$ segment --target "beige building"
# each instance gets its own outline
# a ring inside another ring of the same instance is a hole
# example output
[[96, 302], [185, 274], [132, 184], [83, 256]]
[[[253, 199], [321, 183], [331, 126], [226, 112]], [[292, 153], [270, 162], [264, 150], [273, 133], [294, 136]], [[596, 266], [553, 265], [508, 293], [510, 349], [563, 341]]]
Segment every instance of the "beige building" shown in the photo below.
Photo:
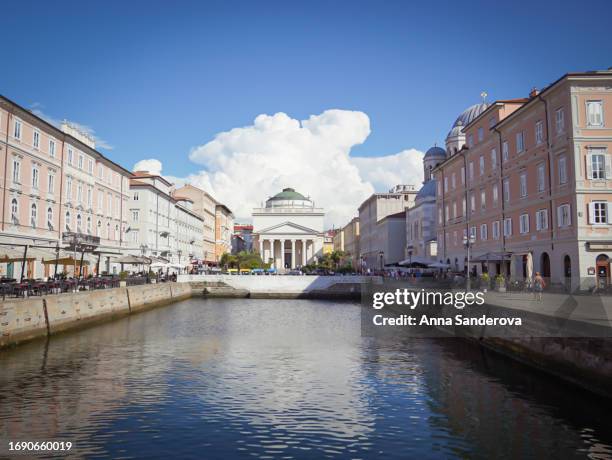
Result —
[[[417, 190], [414, 185], [397, 185], [387, 193], [375, 193], [363, 202], [359, 208], [359, 219], [360, 231], [359, 254], [360, 262], [364, 268], [378, 269], [380, 260], [379, 252], [384, 251], [377, 236], [377, 223], [387, 216], [403, 212], [414, 205]], [[387, 252], [386, 258], [389, 260], [395, 260], [398, 255]], [[400, 260], [403, 258], [404, 252], [403, 244], [400, 255]], [[405, 231], [402, 239], [405, 245]]]
[[354, 269], [359, 269], [359, 218], [355, 217], [346, 225], [337, 231], [333, 240], [334, 250], [344, 252], [345, 256], [344, 261], [349, 262]]
[[184, 197], [188, 198], [193, 201], [193, 210], [203, 218], [203, 243], [202, 247], [203, 255], [203, 259], [206, 264], [215, 264], [218, 262], [216, 244], [216, 208], [218, 203], [210, 194], [192, 185], [188, 184], [175, 190], [175, 194]]
[[[578, 285], [609, 284], [612, 252], [612, 220], [610, 216], [612, 196], [612, 164], [610, 152], [612, 143], [612, 71], [567, 74], [541, 91], [532, 90], [527, 99], [495, 101], [463, 127], [466, 144], [456, 151], [448, 149], [450, 157], [434, 170], [437, 186], [438, 258], [456, 268], [480, 272], [500, 273], [511, 278], [523, 279], [528, 273], [528, 264], [555, 283]], [[465, 243], [471, 240], [471, 256], [468, 262]]]
[[219, 261], [223, 255], [223, 254], [232, 252], [232, 242], [231, 242], [234, 224], [234, 216], [230, 209], [222, 204], [217, 204], [216, 207], [215, 230], [215, 250], [216, 260]]

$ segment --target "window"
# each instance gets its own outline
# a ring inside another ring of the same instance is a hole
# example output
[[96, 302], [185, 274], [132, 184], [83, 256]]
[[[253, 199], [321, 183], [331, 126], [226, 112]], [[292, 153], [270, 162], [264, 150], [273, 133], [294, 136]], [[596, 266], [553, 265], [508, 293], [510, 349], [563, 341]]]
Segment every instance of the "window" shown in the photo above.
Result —
[[84, 162], [84, 158], [82, 154], [80, 154], [78, 160], [78, 169], [83, 169]]
[[15, 118], [14, 124], [14, 128], [13, 137], [16, 139], [21, 140], [22, 130], [22, 124], [20, 120], [16, 119]]
[[537, 145], [540, 145], [543, 141], [543, 123], [542, 121], [538, 121], [535, 125], [535, 141]]
[[67, 190], [67, 198], [70, 200], [72, 197], [72, 179], [69, 175], [67, 178], [67, 186], [66, 184]]
[[93, 188], [89, 186], [88, 185], [87, 194], [87, 207], [91, 209], [93, 205]]
[[465, 185], [465, 167], [462, 167], [461, 170], [461, 181], [462, 185]]
[[481, 155], [479, 159], [479, 165], [480, 175], [483, 175], [485, 171], [485, 165], [484, 156]]
[[509, 179], [504, 179], [503, 182], [503, 190], [504, 200], [505, 202], [509, 202], [510, 200], [510, 184]]
[[32, 204], [31, 207], [31, 226], [32, 228], [36, 228], [37, 226], [37, 208], [36, 204]]
[[470, 226], [470, 230], [469, 232], [471, 241], [476, 239], [476, 226], [472, 226], [471, 228]]
[[77, 202], [81, 203], [82, 202], [83, 194], [83, 186], [82, 182], [79, 182], [77, 188]]
[[558, 227], [562, 228], [567, 227], [571, 225], [570, 206], [569, 204], [562, 204], [557, 209], [557, 215]]
[[509, 156], [509, 152], [508, 143], [507, 141], [503, 141], [502, 146], [502, 158], [505, 163], [508, 160]]
[[73, 150], [70, 146], [68, 149], [67, 158], [68, 164], [71, 165], [73, 164]]
[[484, 189], [482, 189], [480, 193], [481, 209], [482, 210], [484, 210], [486, 207], [486, 193]]
[[498, 185], [496, 184], [494, 184], [492, 188], [492, 193], [493, 201], [494, 205], [496, 205], [498, 201]]
[[589, 179], [596, 180], [610, 178], [610, 160], [604, 149], [591, 149], [589, 154], [587, 156], [587, 175]]
[[14, 199], [11, 202], [11, 223], [14, 225], [18, 225], [19, 223], [18, 217], [19, 213], [18, 202], [16, 198], [12, 198]]
[[473, 135], [470, 133], [468, 136], [468, 147], [472, 147], [474, 143], [473, 140]]
[[457, 188], [456, 187], [456, 175], [453, 171], [451, 178], [451, 184], [453, 189]]
[[545, 166], [544, 164], [540, 164], [537, 168], [537, 182], [538, 192], [543, 192], [545, 189]]
[[607, 224], [608, 222], [607, 202], [603, 201], [594, 201], [589, 204], [589, 223], [594, 224]]
[[49, 140], [49, 155], [54, 158], [55, 158], [56, 152], [56, 142], [53, 140]]
[[96, 236], [99, 237], [101, 236], [101, 221], [98, 220], [96, 227]]
[[77, 221], [76, 219], [77, 225], [77, 233], [82, 233], [82, 218], [80, 214], [77, 215]]
[[600, 99], [595, 101], [587, 101], [587, 127], [603, 127], [603, 103]]
[[517, 153], [520, 153], [524, 152], [525, 148], [524, 141], [524, 133], [523, 131], [516, 133], [516, 149]]
[[548, 227], [548, 210], [544, 209], [536, 211], [536, 229], [537, 231], [546, 230]]
[[555, 114], [556, 126], [556, 130], [557, 134], [560, 134], [564, 132], [565, 128], [565, 122], [564, 109], [560, 108], [556, 110]]
[[444, 177], [444, 191], [445, 193], [448, 192], [448, 177]]
[[98, 175], [100, 179], [103, 179], [104, 174], [103, 170], [103, 166], [104, 165], [100, 164], [98, 170], [99, 168]]
[[521, 214], [519, 223], [520, 225], [520, 233], [523, 234], [529, 233], [529, 215], [527, 214]]
[[512, 234], [512, 219], [510, 218], [505, 218], [504, 221], [504, 236], [507, 237], [511, 236]]
[[498, 240], [500, 236], [500, 221], [494, 221], [492, 224], [492, 236], [494, 240]]
[[103, 191], [99, 190], [98, 193], [98, 212], [101, 213], [103, 212], [103, 197], [104, 199]]
[[469, 165], [469, 180], [472, 181], [474, 180], [474, 166], [473, 162], [470, 162]]
[[109, 217], [112, 216], [112, 211], [113, 207], [112, 202], [112, 196], [109, 192], [107, 196], [108, 200], [107, 214]]
[[520, 196], [522, 197], [526, 197], [527, 195], [527, 173], [523, 173], [521, 174], [520, 175]]
[[48, 176], [48, 193], [53, 194], [54, 192], [54, 174], [49, 173]]
[[13, 173], [12, 180], [13, 178], [13, 183], [19, 184], [20, 182], [20, 161], [14, 158], [13, 163]]
[[442, 224], [443, 222], [443, 212], [441, 206], [438, 210], [438, 220], [439, 224]]
[[497, 166], [497, 156], [496, 151], [497, 150], [493, 149], [491, 151], [491, 166], [492, 170], [495, 170]]
[[478, 140], [479, 142], [483, 141], [484, 135], [484, 131], [482, 127], [479, 127], [478, 130]]
[[32, 185], [33, 189], [38, 189], [39, 185], [39, 171], [37, 167], [35, 166], [33, 166], [32, 171]]
[[92, 159], [88, 159], [88, 172], [89, 174], [93, 174], [93, 161]]
[[91, 217], [88, 217], [87, 220], [87, 224], [86, 228], [87, 234], [91, 235], [92, 229], [91, 227], [92, 225]]
[[449, 219], [450, 218], [449, 211], [449, 207], [447, 204], [445, 207], [445, 216], [447, 223]]
[[135, 192], [133, 196], [133, 200], [136, 201], [140, 200], [139, 199], [139, 195], [138, 192]]
[[71, 215], [69, 211], [67, 211], [65, 217], [65, 227], [66, 231], [70, 232], [71, 230], [70, 226], [71, 224]]
[[472, 193], [470, 196], [470, 209], [471, 213], [474, 213], [476, 208], [475, 203], [475, 195]]
[[565, 156], [561, 156], [558, 161], [559, 184], [563, 184], [567, 183], [567, 171], [566, 158]]
[[488, 229], [487, 224], [481, 224], [480, 229], [480, 239], [484, 241], [485, 240], [487, 240], [488, 236]]
[[53, 229], [53, 211], [52, 207], [49, 207], [47, 210], [47, 226], [50, 231], [54, 230]]
[[33, 146], [35, 149], [39, 149], [40, 145], [40, 132], [36, 130], [34, 130], [33, 135]]
[[458, 217], [457, 210], [457, 203], [455, 202], [453, 202], [453, 206], [452, 208], [453, 212], [452, 216], [455, 218]]
[[138, 222], [139, 220], [139, 211], [137, 210], [133, 210], [132, 213], [132, 219], [134, 222]]
[[462, 208], [463, 214], [461, 215], [465, 216], [467, 213], [467, 203], [465, 198], [463, 198], [462, 201]]

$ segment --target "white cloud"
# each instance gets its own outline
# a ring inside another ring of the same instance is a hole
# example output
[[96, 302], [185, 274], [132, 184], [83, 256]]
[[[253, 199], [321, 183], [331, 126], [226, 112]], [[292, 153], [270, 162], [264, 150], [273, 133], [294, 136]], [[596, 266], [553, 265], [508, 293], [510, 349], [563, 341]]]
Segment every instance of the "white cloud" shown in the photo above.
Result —
[[132, 171], [146, 171], [152, 174], [160, 175], [162, 170], [162, 164], [160, 160], [154, 159], [145, 159], [137, 162], [133, 167]]
[[[375, 190], [384, 191], [399, 183], [420, 183], [422, 179], [422, 153], [413, 149], [387, 156], [354, 158], [350, 156], [351, 148], [364, 142], [370, 134], [370, 119], [363, 111], [327, 110], [321, 114], [311, 116], [306, 120], [299, 121], [283, 113], [257, 116], [252, 125], [236, 128], [217, 134], [214, 139], [191, 150], [189, 157], [193, 162], [202, 165], [203, 169], [184, 178], [165, 176], [178, 185], [187, 182], [204, 189], [231, 208], [238, 218], [249, 218], [253, 207], [259, 206], [270, 196], [275, 194], [285, 187], [292, 187], [313, 199], [316, 205], [326, 208], [326, 224], [340, 226], [357, 214], [357, 207]], [[147, 165], [162, 166], [157, 160], [143, 160]]]

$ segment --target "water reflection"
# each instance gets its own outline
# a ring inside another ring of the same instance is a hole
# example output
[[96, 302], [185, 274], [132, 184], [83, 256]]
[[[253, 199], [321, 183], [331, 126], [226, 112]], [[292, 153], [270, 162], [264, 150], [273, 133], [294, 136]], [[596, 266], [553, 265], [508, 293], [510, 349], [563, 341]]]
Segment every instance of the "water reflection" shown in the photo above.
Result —
[[[324, 457], [373, 458], [377, 457], [468, 458], [612, 458], [609, 405], [457, 339], [361, 338], [358, 304], [307, 301], [215, 300], [191, 300], [96, 327], [0, 353], [0, 439], [5, 440], [71, 440], [75, 446], [74, 456], [143, 458], [225, 458], [248, 457], [319, 458]], [[0, 455], [5, 455], [6, 442], [1, 442]]]

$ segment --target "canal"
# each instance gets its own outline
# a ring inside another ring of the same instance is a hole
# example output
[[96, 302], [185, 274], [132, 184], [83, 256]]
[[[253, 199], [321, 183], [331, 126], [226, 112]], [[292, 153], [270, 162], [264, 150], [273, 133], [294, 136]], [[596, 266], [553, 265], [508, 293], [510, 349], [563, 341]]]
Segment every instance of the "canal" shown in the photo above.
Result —
[[71, 441], [71, 456], [94, 458], [326, 458], [612, 458], [612, 406], [608, 403], [458, 339], [381, 338], [361, 337], [359, 304], [302, 300], [191, 299], [173, 305], [0, 352], [0, 457], [8, 456], [8, 441]]

